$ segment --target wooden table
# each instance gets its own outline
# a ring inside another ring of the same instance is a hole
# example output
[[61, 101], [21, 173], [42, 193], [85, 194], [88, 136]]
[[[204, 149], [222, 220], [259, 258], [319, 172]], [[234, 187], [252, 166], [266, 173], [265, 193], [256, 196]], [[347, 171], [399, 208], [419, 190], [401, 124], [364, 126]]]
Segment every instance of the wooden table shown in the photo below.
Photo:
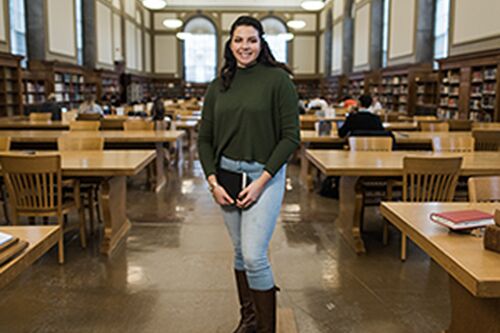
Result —
[[340, 187], [339, 194], [340, 212], [336, 222], [340, 232], [357, 253], [362, 253], [366, 252], [360, 229], [362, 204], [362, 192], [359, 179], [363, 177], [385, 177], [402, 176], [403, 168], [403, 157], [408, 155], [415, 156], [464, 156], [460, 174], [465, 176], [486, 175], [500, 175], [500, 154], [496, 152], [450, 153], [437, 153], [417, 151], [365, 152], [357, 152], [337, 150], [306, 150], [306, 156], [325, 176], [340, 176]]
[[194, 160], [194, 156], [196, 152], [197, 147], [196, 146], [197, 139], [196, 132], [198, 128], [199, 124], [199, 120], [178, 120], [172, 122], [173, 128], [177, 130], [184, 130], [187, 135], [187, 142], [189, 157], [189, 162], [192, 164]]
[[414, 131], [418, 130], [418, 123], [416, 122], [385, 122], [384, 121], [383, 126], [386, 130], [395, 131]]
[[423, 144], [432, 145], [432, 138], [436, 137], [445, 138], [468, 137], [472, 137], [472, 132], [468, 131], [444, 132], [430, 132], [412, 131], [408, 132], [402, 131], [395, 131], [394, 134], [397, 144]]
[[182, 143], [183, 131], [88, 131], [74, 131], [48, 130], [44, 131], [30, 130], [19, 130], [17, 131], [0, 131], [0, 137], [5, 136], [9, 136], [12, 143], [47, 143], [56, 144], [58, 138], [64, 135], [68, 135], [91, 138], [100, 137], [104, 138], [105, 143], [118, 144], [122, 147], [129, 148], [133, 148], [138, 144], [149, 144], [154, 145], [156, 151], [155, 170], [155, 178], [151, 186], [154, 191], [158, 192], [166, 183], [166, 178], [164, 169], [165, 165], [165, 159], [170, 159], [162, 144], [166, 143], [177, 144], [178, 150], [178, 154], [182, 154]]
[[102, 151], [82, 151], [60, 152], [62, 161], [62, 172], [63, 176], [74, 177], [83, 177], [102, 178], [102, 182], [100, 192], [100, 201], [103, 214], [104, 232], [100, 252], [109, 256], [130, 228], [130, 223], [126, 215], [126, 177], [136, 175], [155, 159], [155, 150], [106, 150]]
[[28, 247], [19, 255], [10, 261], [0, 267], [0, 289], [6, 285], [30, 266], [34, 262], [54, 246], [58, 241], [60, 236], [61, 230], [59, 226], [0, 226], [0, 231], [10, 234], [21, 239], [29, 242]]
[[345, 121], [346, 117], [344, 116], [325, 117], [321, 117], [314, 115], [301, 115], [299, 116], [300, 124], [300, 128], [303, 129], [310, 129], [314, 128], [314, 124], [318, 121], [332, 121], [334, 122]]
[[434, 212], [438, 212], [468, 209], [476, 209], [487, 212], [493, 213], [495, 208], [500, 210], [500, 203], [381, 203], [381, 214], [399, 229], [405, 232], [410, 238], [448, 273], [450, 277], [451, 321], [447, 333], [476, 332], [500, 332], [500, 254], [483, 249], [483, 238], [449, 232], [448, 229], [430, 221], [429, 215]]

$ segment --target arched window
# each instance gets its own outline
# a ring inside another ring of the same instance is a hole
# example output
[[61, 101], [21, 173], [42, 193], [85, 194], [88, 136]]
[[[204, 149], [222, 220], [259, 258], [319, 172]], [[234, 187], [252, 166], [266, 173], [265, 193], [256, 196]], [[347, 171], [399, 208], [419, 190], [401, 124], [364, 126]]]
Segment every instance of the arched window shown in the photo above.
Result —
[[190, 20], [186, 23], [181, 37], [184, 41], [184, 68], [185, 80], [188, 82], [203, 83], [210, 82], [216, 75], [216, 68], [217, 64], [216, 55], [216, 29], [212, 22], [206, 18], [202, 17], [197, 17]]
[[435, 10], [435, 17], [434, 36], [435, 40], [434, 45], [434, 58], [436, 59], [445, 58], [448, 54], [448, 42], [449, 20], [450, 4], [450, 0], [437, 0]]
[[287, 34], [287, 29], [284, 23], [278, 19], [273, 17], [269, 17], [262, 20], [261, 21], [264, 29], [266, 42], [267, 41], [272, 52], [277, 61], [287, 63], [287, 43], [290, 39], [290, 34]]
[[[21, 0], [9, 0], [9, 8], [11, 48], [11, 52], [16, 55], [25, 56], [27, 55], [26, 40], [25, 7], [25, 2]], [[26, 68], [26, 60], [23, 60], [22, 65]]]

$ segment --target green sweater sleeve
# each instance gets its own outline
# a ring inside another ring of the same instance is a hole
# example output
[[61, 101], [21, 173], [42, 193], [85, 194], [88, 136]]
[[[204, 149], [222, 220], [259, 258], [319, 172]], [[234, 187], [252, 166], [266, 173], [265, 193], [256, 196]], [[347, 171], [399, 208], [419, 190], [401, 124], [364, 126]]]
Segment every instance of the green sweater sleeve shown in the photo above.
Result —
[[279, 140], [272, 153], [266, 163], [265, 170], [274, 176], [276, 173], [287, 160], [292, 153], [296, 150], [300, 143], [299, 116], [298, 98], [294, 84], [287, 75], [283, 75], [277, 92], [274, 112], [277, 112]]
[[202, 112], [202, 118], [198, 138], [198, 147], [199, 157], [206, 177], [216, 173], [215, 160], [214, 133], [214, 111], [216, 82], [214, 81], [209, 86], [204, 101]]

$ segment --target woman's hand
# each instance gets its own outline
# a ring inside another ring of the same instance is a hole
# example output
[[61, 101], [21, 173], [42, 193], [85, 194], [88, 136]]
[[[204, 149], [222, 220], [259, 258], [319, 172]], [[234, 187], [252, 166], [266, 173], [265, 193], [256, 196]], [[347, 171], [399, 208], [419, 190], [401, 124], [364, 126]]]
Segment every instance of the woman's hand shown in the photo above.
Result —
[[217, 180], [215, 175], [211, 175], [207, 178], [214, 200], [220, 205], [225, 206], [230, 205], [234, 203], [234, 201], [227, 193], [224, 188], [217, 183]]
[[244, 209], [248, 207], [257, 201], [265, 187], [266, 183], [273, 177], [265, 170], [260, 177], [249, 185], [239, 193], [238, 198], [236, 202], [236, 206], [242, 209]]
[[234, 201], [227, 193], [223, 187], [217, 184], [218, 185], [215, 185], [212, 191], [212, 195], [213, 195], [215, 201], [220, 205], [225, 206], [230, 205], [234, 203]]

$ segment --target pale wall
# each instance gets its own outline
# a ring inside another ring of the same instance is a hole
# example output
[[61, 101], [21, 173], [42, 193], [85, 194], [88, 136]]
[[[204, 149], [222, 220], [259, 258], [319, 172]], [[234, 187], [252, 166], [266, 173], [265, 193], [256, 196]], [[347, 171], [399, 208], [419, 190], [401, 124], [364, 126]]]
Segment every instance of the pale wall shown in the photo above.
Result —
[[416, 0], [398, 0], [396, 1], [392, 0], [390, 8], [389, 35], [389, 59], [392, 59], [410, 55], [414, 53], [416, 23], [415, 19], [416, 13]]

